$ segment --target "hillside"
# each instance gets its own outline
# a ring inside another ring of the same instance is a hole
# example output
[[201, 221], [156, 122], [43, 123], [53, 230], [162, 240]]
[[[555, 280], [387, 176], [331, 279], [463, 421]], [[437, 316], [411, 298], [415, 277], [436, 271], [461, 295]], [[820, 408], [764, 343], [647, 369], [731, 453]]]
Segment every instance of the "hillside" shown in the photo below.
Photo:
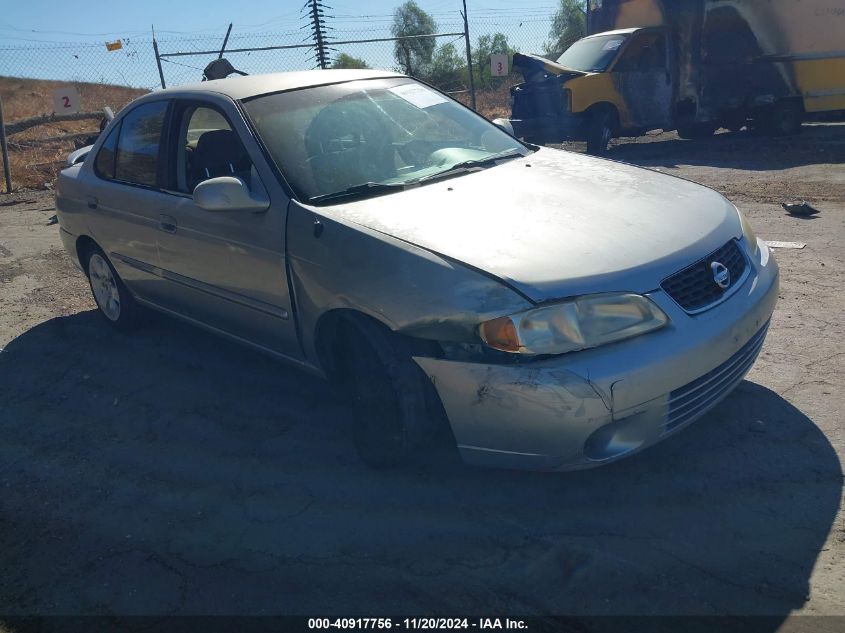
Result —
[[[40, 80], [24, 78], [0, 77], [0, 95], [2, 99], [6, 125], [34, 116], [53, 112], [52, 91], [61, 86], [74, 85], [79, 93], [82, 111], [96, 111], [108, 105], [116, 112], [130, 101], [146, 92], [145, 90], [116, 85]], [[38, 140], [62, 135], [89, 132], [96, 133], [99, 123], [93, 119], [84, 121], [59, 122], [42, 125], [9, 137], [10, 164], [14, 189], [31, 188], [42, 188], [53, 181], [57, 172], [64, 164], [67, 154], [75, 148], [74, 141], [65, 141], [42, 143]], [[4, 182], [1, 190], [6, 191]]]

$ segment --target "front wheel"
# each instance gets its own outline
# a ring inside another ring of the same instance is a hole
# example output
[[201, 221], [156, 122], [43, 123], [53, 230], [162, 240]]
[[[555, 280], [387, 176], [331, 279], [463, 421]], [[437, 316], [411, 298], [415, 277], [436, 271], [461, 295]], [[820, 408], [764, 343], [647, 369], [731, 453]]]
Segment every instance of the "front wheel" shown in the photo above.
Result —
[[360, 315], [350, 315], [340, 329], [342, 343], [340, 363], [343, 376], [343, 382], [354, 405], [353, 439], [359, 457], [369, 466], [380, 469], [400, 466], [414, 460], [426, 446], [430, 445], [445, 422], [436, 405], [439, 401], [429, 379], [412, 359], [402, 340], [380, 324]]
[[138, 306], [110, 262], [99, 248], [93, 248], [88, 255], [86, 268], [93, 297], [100, 313], [109, 324], [121, 330], [131, 329], [137, 321]]
[[587, 152], [592, 155], [597, 156], [603, 156], [607, 153], [609, 144], [615, 134], [616, 120], [614, 113], [609, 110], [601, 110], [590, 115], [588, 120], [587, 135]]

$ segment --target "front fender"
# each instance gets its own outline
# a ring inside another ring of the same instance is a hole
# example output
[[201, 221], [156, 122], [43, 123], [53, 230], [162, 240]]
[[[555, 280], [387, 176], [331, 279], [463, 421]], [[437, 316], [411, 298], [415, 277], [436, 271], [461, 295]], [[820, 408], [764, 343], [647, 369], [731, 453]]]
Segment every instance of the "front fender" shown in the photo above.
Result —
[[320, 365], [315, 338], [316, 326], [321, 316], [333, 310], [350, 309], [369, 315], [396, 332], [419, 338], [448, 342], [478, 343], [476, 328], [480, 322], [529, 308], [532, 303], [497, 279], [404, 241], [341, 219], [330, 217], [330, 210], [308, 208], [292, 202], [288, 213], [287, 252], [289, 273], [296, 304], [300, 335], [306, 357], [315, 364]]

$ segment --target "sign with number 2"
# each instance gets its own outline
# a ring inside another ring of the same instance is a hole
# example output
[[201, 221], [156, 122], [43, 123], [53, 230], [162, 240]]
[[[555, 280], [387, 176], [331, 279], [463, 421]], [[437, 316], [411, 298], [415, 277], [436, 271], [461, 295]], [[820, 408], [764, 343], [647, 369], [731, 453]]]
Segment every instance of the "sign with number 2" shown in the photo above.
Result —
[[79, 112], [80, 106], [80, 101], [78, 92], [76, 88], [72, 86], [65, 86], [52, 90], [54, 114], [73, 114]]

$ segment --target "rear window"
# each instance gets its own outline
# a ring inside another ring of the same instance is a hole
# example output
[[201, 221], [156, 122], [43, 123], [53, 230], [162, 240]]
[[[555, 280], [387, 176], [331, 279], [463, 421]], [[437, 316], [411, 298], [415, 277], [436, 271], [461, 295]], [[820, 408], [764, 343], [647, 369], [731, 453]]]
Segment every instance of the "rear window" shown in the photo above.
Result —
[[119, 122], [111, 131], [102, 145], [99, 150], [94, 164], [95, 172], [98, 176], [108, 179], [114, 179], [115, 169], [115, 160], [117, 141], [119, 134], [120, 126]]

